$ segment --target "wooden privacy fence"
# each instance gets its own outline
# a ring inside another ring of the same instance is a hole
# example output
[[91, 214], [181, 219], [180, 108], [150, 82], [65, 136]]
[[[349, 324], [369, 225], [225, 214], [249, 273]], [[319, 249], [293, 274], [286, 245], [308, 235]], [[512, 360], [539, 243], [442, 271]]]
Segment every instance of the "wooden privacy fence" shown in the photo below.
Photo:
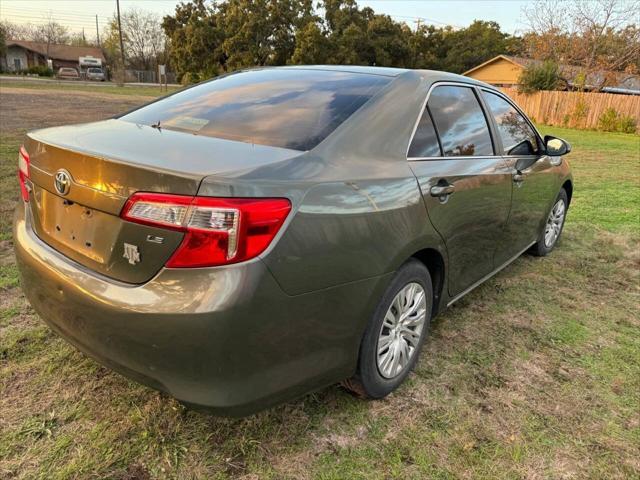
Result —
[[558, 91], [540, 91], [529, 94], [521, 93], [515, 88], [503, 88], [502, 91], [514, 100], [532, 120], [543, 124], [579, 128], [597, 128], [600, 116], [608, 109], [613, 108], [620, 115], [633, 117], [636, 121], [636, 133], [640, 133], [640, 95], [624, 95], [605, 93]]

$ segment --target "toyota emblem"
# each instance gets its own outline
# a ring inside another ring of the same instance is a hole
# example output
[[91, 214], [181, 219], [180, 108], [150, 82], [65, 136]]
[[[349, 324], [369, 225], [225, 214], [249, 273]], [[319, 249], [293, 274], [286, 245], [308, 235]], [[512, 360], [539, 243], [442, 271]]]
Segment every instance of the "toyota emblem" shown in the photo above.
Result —
[[55, 175], [54, 180], [54, 185], [56, 190], [59, 194], [64, 196], [68, 194], [71, 186], [71, 176], [67, 171], [63, 170], [59, 170]]

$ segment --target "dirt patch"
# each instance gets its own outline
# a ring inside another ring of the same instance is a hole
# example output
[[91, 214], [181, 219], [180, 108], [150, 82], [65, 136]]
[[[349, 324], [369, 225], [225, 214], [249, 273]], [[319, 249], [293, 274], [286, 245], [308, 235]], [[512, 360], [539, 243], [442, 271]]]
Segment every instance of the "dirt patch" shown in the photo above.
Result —
[[125, 96], [92, 92], [34, 90], [6, 87], [1, 87], [0, 92], [0, 103], [2, 107], [0, 117], [0, 132], [4, 135], [15, 136], [37, 128], [43, 128], [68, 124], [90, 122], [108, 118], [150, 101], [155, 97], [144, 96]]

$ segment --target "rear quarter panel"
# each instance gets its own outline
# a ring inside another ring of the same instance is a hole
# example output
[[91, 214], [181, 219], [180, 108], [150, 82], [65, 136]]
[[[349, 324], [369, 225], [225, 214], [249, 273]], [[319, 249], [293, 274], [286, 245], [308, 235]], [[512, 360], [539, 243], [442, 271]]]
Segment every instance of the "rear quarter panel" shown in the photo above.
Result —
[[296, 158], [220, 178], [212, 176], [205, 179], [200, 188], [199, 195], [268, 196], [289, 198], [292, 202], [292, 211], [279, 236], [263, 255], [263, 259], [284, 291], [292, 296], [377, 276], [394, 271], [413, 254], [425, 248], [436, 248], [447, 261], [441, 240], [429, 221], [417, 181], [406, 160], [407, 146], [430, 81], [427, 74], [409, 72], [398, 77], [377, 96], [365, 105], [313, 150]]

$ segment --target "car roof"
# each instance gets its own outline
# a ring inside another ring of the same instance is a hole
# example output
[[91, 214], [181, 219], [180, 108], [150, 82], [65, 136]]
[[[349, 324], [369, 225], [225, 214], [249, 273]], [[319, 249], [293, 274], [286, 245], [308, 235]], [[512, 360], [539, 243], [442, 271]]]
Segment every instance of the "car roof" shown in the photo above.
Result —
[[293, 65], [287, 66], [261, 67], [265, 68], [291, 69], [308, 70], [314, 70], [335, 71], [375, 75], [391, 77], [395, 77], [412, 72], [420, 75], [431, 82], [442, 81], [461, 82], [494, 89], [496, 88], [484, 82], [479, 81], [470, 77], [443, 71], [422, 69], [413, 69], [389, 67], [367, 66], [343, 65]]
[[345, 65], [301, 65], [295, 66], [272, 67], [275, 68], [296, 69], [301, 70], [315, 70], [336, 71], [354, 73], [359, 73], [384, 76], [395, 77], [403, 73], [410, 71], [409, 69], [388, 67], [365, 66]]

